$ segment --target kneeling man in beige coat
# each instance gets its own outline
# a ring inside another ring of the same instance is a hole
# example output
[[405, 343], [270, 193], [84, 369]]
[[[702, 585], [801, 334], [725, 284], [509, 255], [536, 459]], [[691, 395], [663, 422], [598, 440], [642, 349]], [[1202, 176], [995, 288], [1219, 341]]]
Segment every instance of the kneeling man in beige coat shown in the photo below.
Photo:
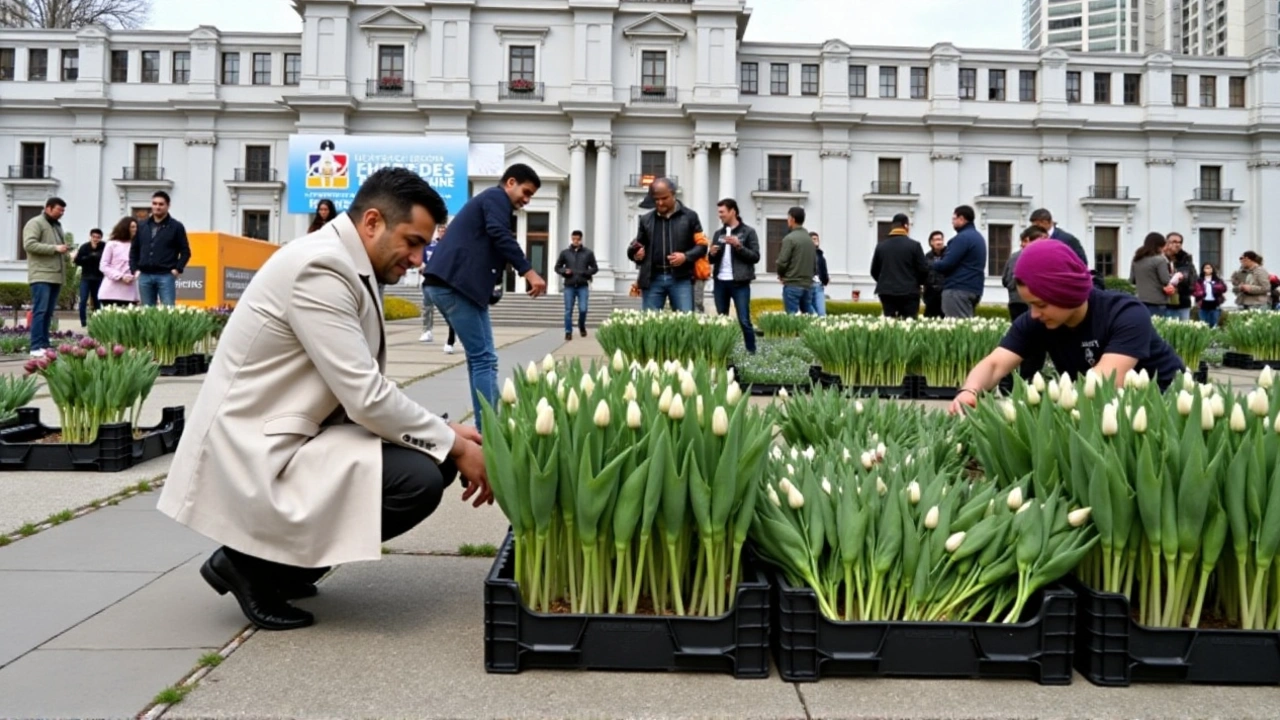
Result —
[[380, 558], [382, 541], [404, 533], [431, 515], [454, 476], [461, 474], [466, 488], [462, 499], [493, 503], [476, 429], [449, 423], [412, 401], [384, 376], [386, 351], [379, 283], [396, 284], [408, 268], [421, 266], [424, 249], [448, 214], [444, 201], [424, 180], [408, 170], [387, 168], [365, 179], [349, 210], [318, 231], [284, 246], [267, 261], [248, 286], [223, 331], [202, 389], [190, 413], [158, 505], [160, 512], [223, 544], [200, 569], [204, 578], [219, 594], [233, 593], [248, 619], [260, 628], [283, 630], [311, 625], [313, 616], [288, 601], [316, 594], [315, 583], [331, 565]]

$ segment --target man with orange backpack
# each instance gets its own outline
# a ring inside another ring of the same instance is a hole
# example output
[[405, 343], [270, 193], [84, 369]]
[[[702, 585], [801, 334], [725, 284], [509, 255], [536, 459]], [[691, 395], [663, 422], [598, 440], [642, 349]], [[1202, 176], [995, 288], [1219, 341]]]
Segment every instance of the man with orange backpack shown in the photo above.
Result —
[[697, 214], [676, 200], [674, 182], [667, 178], [658, 178], [651, 183], [646, 201], [652, 201], [654, 210], [640, 217], [636, 237], [628, 248], [627, 256], [638, 268], [637, 284], [643, 294], [643, 309], [659, 311], [668, 301], [674, 311], [692, 312], [694, 307], [693, 288], [697, 261], [708, 253], [707, 241]]

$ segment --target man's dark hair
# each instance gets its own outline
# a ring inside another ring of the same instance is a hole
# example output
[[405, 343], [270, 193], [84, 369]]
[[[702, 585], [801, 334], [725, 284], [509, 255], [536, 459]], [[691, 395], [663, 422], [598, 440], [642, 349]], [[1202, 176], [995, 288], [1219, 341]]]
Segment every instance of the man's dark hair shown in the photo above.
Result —
[[671, 178], [665, 177], [659, 177], [651, 181], [649, 188], [650, 190], [650, 195], [652, 195], [652, 190], [657, 186], [661, 186], [666, 188], [674, 195], [677, 191], [677, 187], [674, 181]]
[[506, 169], [500, 180], [500, 184], [505, 186], [508, 180], [513, 179], [519, 184], [530, 183], [537, 189], [541, 187], [541, 181], [538, 175], [530, 166], [520, 163], [512, 165]]
[[94, 228], [89, 231], [90, 236], [96, 235], [102, 238], [103, 234], [103, 230], [100, 228]]
[[159, 198], [163, 199], [166, 204], [171, 204], [170, 197], [168, 193], [162, 190], [158, 190], [153, 193], [152, 199]]
[[575, 230], [571, 232], [571, 237], [584, 238], [583, 231], [579, 230]]
[[803, 225], [806, 217], [806, 214], [804, 208], [797, 206], [793, 206], [788, 211], [788, 216], [792, 218], [798, 225]]
[[970, 206], [966, 205], [962, 205], [955, 208], [954, 215], [965, 219], [968, 223], [972, 224], [974, 222], [975, 214], [974, 209]]
[[909, 217], [905, 214], [899, 213], [892, 218], [892, 227], [897, 228], [902, 228], [907, 227], [910, 223]]
[[1049, 210], [1044, 208], [1040, 208], [1033, 211], [1030, 216], [1030, 222], [1035, 223], [1043, 221], [1053, 222], [1052, 216]]
[[733, 212], [740, 217], [740, 211], [737, 201], [731, 198], [724, 198], [717, 203], [717, 206], [725, 208]]
[[1044, 229], [1034, 225], [1031, 225], [1023, 230], [1020, 235], [1020, 239], [1031, 241], [1049, 236], [1048, 234]]
[[353, 222], [358, 222], [360, 217], [370, 208], [379, 210], [384, 217], [388, 226], [393, 227], [410, 221], [413, 206], [422, 206], [438, 225], [447, 222], [448, 212], [444, 200], [424, 179], [406, 168], [385, 167], [370, 175], [362, 184], [347, 213]]
[[47, 209], [57, 207], [66, 207], [66, 202], [62, 198], [54, 196], [47, 199], [44, 207]]
[[1254, 251], [1248, 250], [1243, 252], [1241, 257], [1246, 258], [1260, 265], [1263, 263], [1263, 257]]
[[930, 233], [928, 237], [928, 240], [930, 243], [935, 236], [939, 237], [943, 237], [945, 240], [945, 236], [943, 232], [939, 230], [935, 230]]
[[1180, 241], [1185, 242], [1184, 236], [1180, 233], [1176, 231], [1172, 231], [1166, 234], [1166, 240], [1171, 243], [1175, 237]]

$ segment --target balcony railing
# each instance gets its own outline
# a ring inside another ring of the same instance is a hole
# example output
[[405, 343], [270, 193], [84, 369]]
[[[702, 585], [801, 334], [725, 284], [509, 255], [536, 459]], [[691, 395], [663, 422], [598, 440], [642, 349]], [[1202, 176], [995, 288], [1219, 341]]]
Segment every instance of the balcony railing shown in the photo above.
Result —
[[1096, 199], [1126, 200], [1129, 199], [1129, 186], [1101, 185], [1094, 185], [1089, 187], [1089, 198]]
[[665, 177], [669, 179], [679, 187], [678, 177], [673, 175], [668, 175], [664, 176], [648, 174], [630, 174], [628, 182], [628, 187], [635, 188], [647, 188], [651, 182], [659, 177]]
[[789, 180], [781, 178], [760, 178], [758, 181], [758, 191], [763, 192], [798, 193], [802, 192], [802, 180]]
[[367, 80], [366, 97], [411, 97], [413, 93], [413, 82], [398, 78], [388, 77], [384, 78]]
[[8, 178], [13, 179], [48, 179], [52, 178], [53, 167], [44, 165], [21, 164], [8, 166]]
[[499, 83], [499, 100], [521, 100], [539, 102], [544, 99], [544, 83], [518, 79]]
[[994, 183], [984, 183], [982, 186], [982, 195], [988, 197], [1023, 197], [1022, 184]]
[[163, 180], [165, 176], [165, 168], [156, 166], [127, 166], [123, 168], [122, 180], [131, 180], [150, 181]]
[[911, 183], [899, 181], [873, 181], [871, 184], [871, 193], [885, 195], [907, 195], [911, 194]]
[[1234, 202], [1234, 189], [1227, 189], [1215, 187], [1199, 187], [1194, 189], [1194, 200], [1205, 201]]
[[669, 85], [638, 85], [632, 87], [632, 101], [639, 103], [672, 103], [677, 101], [677, 88]]
[[270, 183], [277, 182], [278, 178], [277, 169], [268, 167], [250, 167], [246, 168], [236, 168], [234, 171], [234, 182], [255, 183]]

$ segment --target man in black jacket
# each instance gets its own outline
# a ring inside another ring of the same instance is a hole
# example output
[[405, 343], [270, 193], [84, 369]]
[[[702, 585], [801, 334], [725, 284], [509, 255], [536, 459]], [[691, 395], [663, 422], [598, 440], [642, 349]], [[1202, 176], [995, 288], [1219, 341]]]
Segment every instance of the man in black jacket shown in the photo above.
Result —
[[137, 234], [130, 246], [130, 271], [139, 274], [137, 283], [141, 304], [145, 306], [160, 304], [171, 306], [176, 304], [176, 279], [184, 270], [191, 256], [188, 240], [183, 224], [169, 215], [170, 197], [165, 191], [158, 191], [153, 194], [151, 203], [152, 215], [139, 224]]
[[750, 315], [750, 284], [755, 278], [755, 266], [760, 260], [759, 241], [755, 230], [740, 221], [738, 205], [734, 199], [726, 198], [718, 203], [717, 211], [722, 227], [715, 232], [709, 250], [714, 279], [713, 296], [718, 315], [727, 315], [732, 300], [743, 334], [746, 350], [753, 355], [756, 351], [756, 339]]
[[1182, 274], [1181, 280], [1175, 286], [1175, 294], [1169, 298], [1167, 309], [1169, 316], [1184, 320], [1189, 321], [1193, 287], [1193, 283], [1198, 275], [1192, 256], [1183, 249], [1184, 239], [1182, 235], [1176, 231], [1166, 234], [1166, 240], [1165, 253], [1173, 266], [1175, 272]]
[[578, 305], [578, 320], [581, 337], [587, 337], [587, 331], [585, 326], [588, 309], [589, 292], [591, 279], [598, 271], [597, 263], [593, 251], [583, 245], [583, 232], [575, 229], [571, 234], [571, 245], [562, 251], [554, 268], [555, 272], [563, 277], [565, 340], [572, 340], [572, 313], [575, 299]]
[[99, 228], [94, 228], [89, 231], [90, 242], [78, 248], [74, 257], [74, 263], [80, 267], [81, 275], [79, 293], [79, 315], [82, 327], [87, 327], [87, 315], [99, 308], [98, 293], [104, 277], [100, 265], [105, 246], [103, 242], [103, 231]]
[[1042, 207], [1033, 211], [1030, 217], [1030, 223], [1044, 230], [1049, 239], [1057, 240], [1069, 246], [1073, 251], [1090, 270], [1094, 287], [1098, 289], [1105, 289], [1105, 284], [1102, 278], [1092, 266], [1080, 241], [1073, 235], [1063, 230], [1056, 225], [1049, 210]]
[[914, 318], [918, 315], [920, 304], [920, 288], [928, 279], [929, 269], [922, 247], [918, 242], [909, 237], [909, 217], [900, 213], [894, 216], [889, 236], [879, 242], [874, 252], [871, 267], [871, 275], [877, 282], [875, 290], [882, 304], [884, 317]]
[[946, 246], [945, 237], [941, 231], [935, 230], [930, 233], [928, 240], [929, 249], [925, 255], [929, 271], [924, 288], [923, 298], [925, 308], [924, 317], [945, 317], [942, 308], [942, 295], [944, 280], [942, 275], [933, 270], [934, 263], [942, 257]]
[[820, 246], [820, 235], [816, 232], [809, 232], [815, 246], [815, 273], [811, 303], [816, 315], [822, 317], [827, 316], [825, 289], [830, 281], [828, 267], [824, 253]]
[[674, 182], [667, 178], [657, 178], [650, 184], [649, 193], [656, 209], [640, 217], [637, 236], [629, 246], [627, 256], [638, 265], [637, 285], [643, 292], [643, 309], [659, 311], [669, 299], [673, 311], [693, 312], [693, 278], [695, 261], [706, 254], [708, 248], [698, 240], [705, 237], [697, 214], [676, 200]]

